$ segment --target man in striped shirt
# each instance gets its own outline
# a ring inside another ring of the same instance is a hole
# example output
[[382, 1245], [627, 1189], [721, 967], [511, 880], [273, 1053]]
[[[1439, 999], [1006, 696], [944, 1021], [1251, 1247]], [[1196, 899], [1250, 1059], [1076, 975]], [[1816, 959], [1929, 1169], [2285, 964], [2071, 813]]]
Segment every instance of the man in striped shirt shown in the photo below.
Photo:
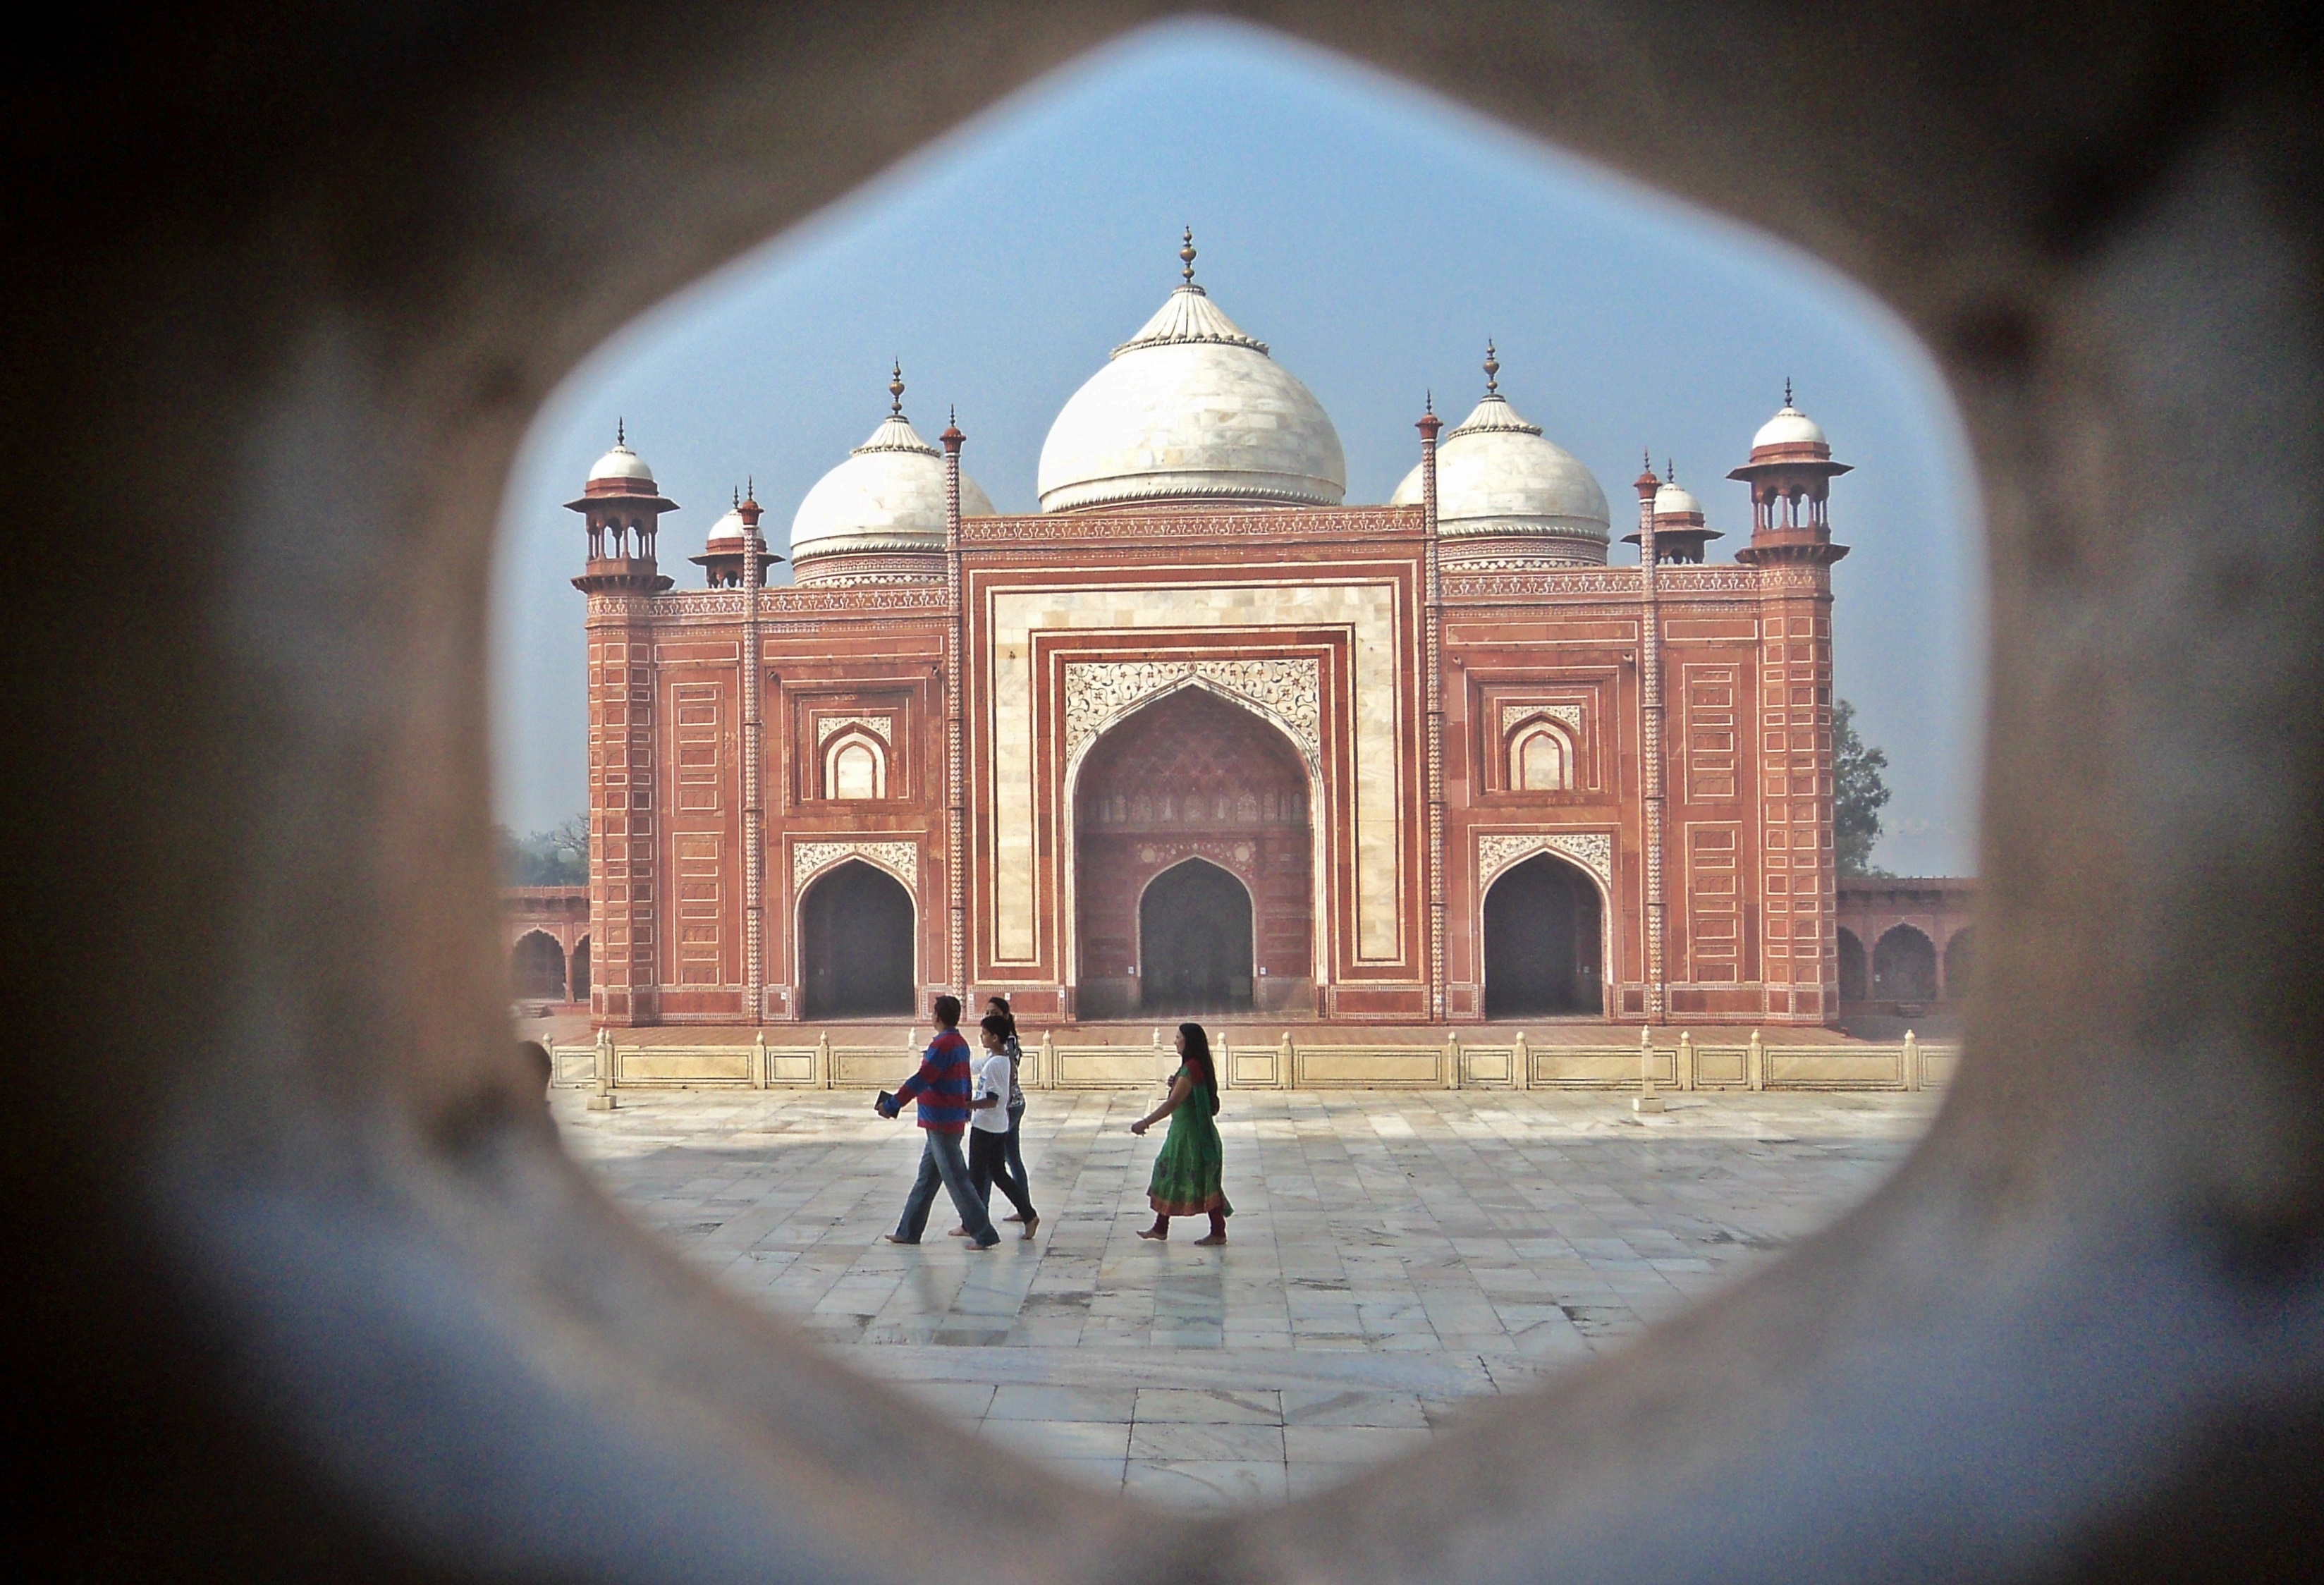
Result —
[[989, 1249], [1000, 1240], [983, 1203], [973, 1190], [963, 1152], [962, 1136], [969, 1120], [973, 1074], [969, 1045], [956, 1029], [963, 1006], [954, 996], [936, 997], [933, 1009], [938, 1029], [925, 1052], [919, 1069], [892, 1097], [884, 1096], [874, 1105], [890, 1119], [899, 1116], [903, 1101], [917, 1100], [918, 1123], [924, 1133], [924, 1148], [918, 1172], [896, 1231], [885, 1236], [893, 1244], [919, 1244], [940, 1182], [948, 1193], [974, 1249]]

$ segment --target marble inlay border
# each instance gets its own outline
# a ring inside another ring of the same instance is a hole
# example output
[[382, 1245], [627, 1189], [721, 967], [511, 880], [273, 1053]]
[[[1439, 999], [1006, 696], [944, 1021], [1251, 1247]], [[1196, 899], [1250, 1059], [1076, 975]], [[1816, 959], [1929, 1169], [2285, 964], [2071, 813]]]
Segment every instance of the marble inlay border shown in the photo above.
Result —
[[1477, 887], [1480, 897], [1493, 879], [1508, 868], [1539, 852], [1550, 852], [1581, 863], [1600, 880], [1610, 898], [1613, 888], [1613, 844], [1610, 834], [1600, 832], [1561, 832], [1552, 833], [1481, 834], [1477, 837]]
[[795, 898], [814, 875], [847, 859], [861, 859], [898, 877], [918, 896], [919, 889], [919, 844], [908, 841], [794, 841], [791, 849]]
[[1505, 739], [1522, 721], [1539, 716], [1548, 716], [1567, 725], [1578, 735], [1583, 731], [1584, 707], [1578, 704], [1503, 704], [1500, 714], [1500, 731]]
[[893, 742], [892, 716], [886, 714], [853, 714], [821, 718], [817, 719], [817, 743], [819, 748], [838, 732], [852, 726], [861, 726], [868, 729], [888, 742]]
[[1189, 680], [1198, 680], [1257, 705], [1290, 731], [1314, 770], [1323, 764], [1321, 662], [1313, 657], [1253, 659], [1111, 662], [1068, 661], [1065, 668], [1065, 747], [1068, 765], [1111, 723], [1142, 701]]

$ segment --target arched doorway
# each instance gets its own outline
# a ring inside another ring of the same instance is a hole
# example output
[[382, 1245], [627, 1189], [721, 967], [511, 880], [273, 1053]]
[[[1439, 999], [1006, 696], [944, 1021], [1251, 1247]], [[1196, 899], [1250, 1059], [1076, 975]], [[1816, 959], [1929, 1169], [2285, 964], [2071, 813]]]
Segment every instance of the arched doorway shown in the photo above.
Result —
[[1569, 1013], [1603, 1014], [1600, 898], [1591, 879], [1573, 866], [1545, 852], [1510, 868], [1491, 882], [1483, 905], [1486, 1014], [1494, 1018]]
[[1139, 904], [1139, 982], [1142, 1011], [1183, 1014], [1250, 1010], [1255, 981], [1251, 898], [1244, 885], [1228, 871], [1201, 858], [1188, 858], [1155, 878], [1146, 889]]
[[1957, 1000], [1967, 997], [1975, 963], [1975, 935], [1973, 926], [1964, 926], [1955, 932], [1946, 944], [1943, 954], [1943, 994], [1947, 999]]
[[1937, 955], [1932, 943], [1923, 932], [1908, 925], [1897, 925], [1883, 934], [1875, 946], [1873, 957], [1873, 1000], [1885, 1001], [1929, 1002], [1937, 1000]]
[[1862, 942], [1854, 932], [1845, 927], [1838, 929], [1838, 959], [1840, 996], [1842, 1000], [1859, 1002], [1868, 1000], [1868, 963]]
[[555, 938], [541, 931], [530, 931], [518, 940], [511, 954], [511, 990], [514, 1000], [559, 1001], [566, 1000], [566, 963], [564, 952]]
[[[1202, 687], [1189, 687], [1153, 700], [1109, 730], [1084, 759], [1074, 789], [1077, 1012], [1084, 1018], [1131, 1017], [1153, 1010], [1216, 1010], [1231, 1007], [1310, 1015], [1314, 1010], [1313, 843], [1307, 765], [1286, 735], [1259, 714]], [[1204, 942], [1199, 932], [1214, 927], [1230, 931], [1228, 941]], [[1168, 990], [1142, 983], [1158, 969], [1171, 982]], [[1240, 963], [1231, 974], [1222, 966], [1231, 957]]]
[[590, 998], [590, 938], [586, 935], [576, 941], [571, 955], [568, 976], [570, 1000], [584, 1002]]
[[909, 894], [900, 882], [868, 862], [849, 859], [813, 880], [801, 901], [799, 934], [803, 1017], [816, 1018], [908, 1015], [915, 1010], [915, 909]]

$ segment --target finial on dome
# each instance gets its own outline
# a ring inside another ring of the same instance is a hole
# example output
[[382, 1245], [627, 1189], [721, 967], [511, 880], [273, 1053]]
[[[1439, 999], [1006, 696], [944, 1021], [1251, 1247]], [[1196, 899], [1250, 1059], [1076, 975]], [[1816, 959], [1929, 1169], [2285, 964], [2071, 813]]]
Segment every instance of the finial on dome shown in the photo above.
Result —
[[899, 360], [896, 360], [892, 367], [891, 381], [888, 388], [891, 395], [891, 417], [902, 417], [901, 398], [906, 388], [901, 375]]
[[732, 505], [739, 511], [742, 497], [739, 487], [733, 492]]
[[1642, 449], [1643, 466], [1646, 473], [1651, 475], [1653, 471], [1652, 466], [1650, 447]]
[[616, 444], [618, 447], [625, 445], [625, 429], [623, 419], [617, 416], [617, 438]]
[[1787, 374], [1784, 384], [1784, 405], [1786, 410], [1792, 409], [1794, 405], [1793, 382], [1791, 378]]
[[1666, 483], [1675, 484], [1674, 460], [1666, 457]]
[[1193, 285], [1194, 273], [1194, 262], [1198, 253], [1193, 244], [1191, 226], [1184, 229], [1182, 247], [1178, 255], [1182, 261], [1182, 276], [1185, 284]]
[[1425, 411], [1429, 415], [1434, 416], [1433, 397], [1433, 388], [1425, 391]]
[[1487, 375], [1487, 395], [1491, 396], [1499, 394], [1497, 379], [1499, 366], [1494, 342], [1489, 337], [1486, 359], [1482, 366]]

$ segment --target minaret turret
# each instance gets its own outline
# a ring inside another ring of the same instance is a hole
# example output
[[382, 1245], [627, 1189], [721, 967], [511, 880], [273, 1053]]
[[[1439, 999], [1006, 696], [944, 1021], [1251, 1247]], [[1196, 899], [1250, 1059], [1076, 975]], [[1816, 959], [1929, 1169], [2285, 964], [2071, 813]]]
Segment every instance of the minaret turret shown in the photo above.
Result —
[[[1649, 465], [1639, 480], [1639, 494], [1646, 515], [1652, 518], [1657, 561], [1676, 564], [1701, 564], [1704, 559], [1706, 542], [1724, 535], [1708, 528], [1700, 501], [1675, 483], [1674, 465], [1666, 459], [1665, 477], [1657, 481]], [[1640, 530], [1624, 537], [1624, 543], [1641, 544], [1645, 523]]]
[[1750, 485], [1754, 509], [1754, 531], [1750, 545], [1738, 552], [1737, 560], [1748, 565], [1784, 562], [1828, 565], [1848, 555], [1848, 547], [1833, 544], [1827, 513], [1830, 481], [1852, 468], [1834, 461], [1823, 430], [1794, 406], [1791, 382], [1786, 380], [1784, 408], [1755, 435], [1749, 462], [1728, 475]]
[[572, 583], [586, 593], [657, 593], [670, 587], [674, 580], [659, 573], [655, 555], [659, 515], [678, 510], [677, 503], [660, 495], [649, 465], [626, 446], [625, 428], [617, 422], [617, 444], [592, 466], [582, 498], [566, 503], [568, 509], [583, 514], [587, 524], [588, 548], [586, 573]]
[[759, 585], [764, 585], [766, 569], [784, 558], [765, 548], [759, 524], [763, 511], [754, 498], [754, 481], [751, 490], [735, 492], [733, 507], [710, 529], [704, 554], [688, 558], [705, 569], [706, 587], [715, 588], [742, 588], [752, 585], [747, 568], [755, 557]]

